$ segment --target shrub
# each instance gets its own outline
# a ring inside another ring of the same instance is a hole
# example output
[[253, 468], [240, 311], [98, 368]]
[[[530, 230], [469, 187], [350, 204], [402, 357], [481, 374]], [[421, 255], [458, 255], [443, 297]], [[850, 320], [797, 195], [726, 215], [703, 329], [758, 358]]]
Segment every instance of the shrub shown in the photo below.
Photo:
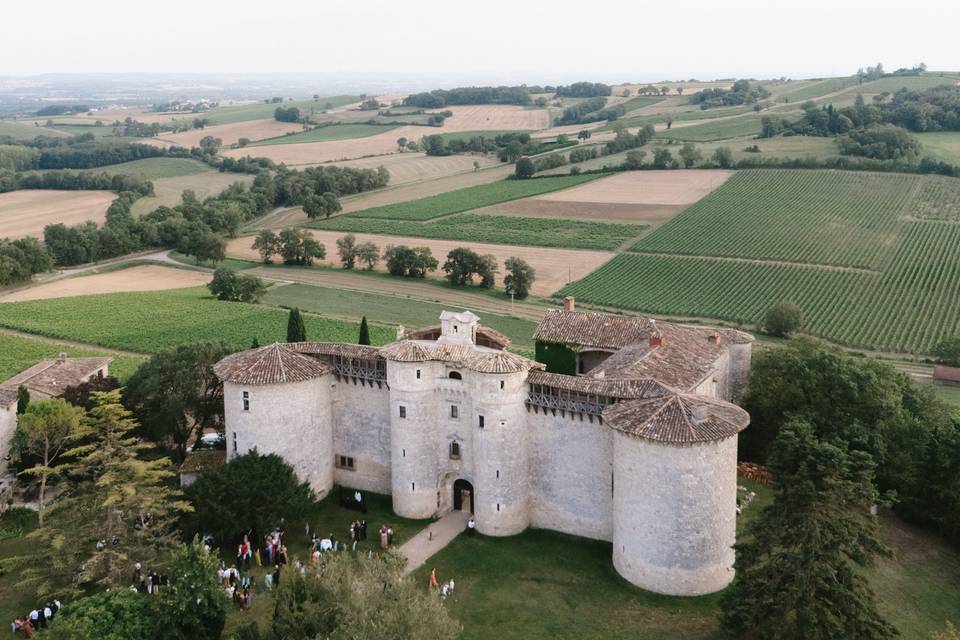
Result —
[[524, 157], [517, 160], [515, 168], [515, 175], [519, 178], [524, 179], [532, 177], [536, 171], [536, 168], [531, 158]]
[[771, 335], [781, 337], [787, 337], [800, 328], [802, 321], [802, 312], [799, 306], [791, 302], [784, 301], [768, 310], [764, 324], [764, 330]]
[[267, 287], [261, 279], [254, 276], [243, 275], [229, 269], [221, 267], [216, 269], [213, 278], [207, 287], [219, 300], [236, 301], [252, 303], [258, 302], [266, 292]]

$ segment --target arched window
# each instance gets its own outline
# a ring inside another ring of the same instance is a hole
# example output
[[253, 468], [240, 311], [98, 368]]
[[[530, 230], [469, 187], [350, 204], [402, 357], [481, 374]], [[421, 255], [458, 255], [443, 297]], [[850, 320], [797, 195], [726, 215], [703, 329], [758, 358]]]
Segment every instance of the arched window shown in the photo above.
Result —
[[450, 373], [449, 371], [449, 378], [452, 379], [458, 380], [462, 380], [462, 376], [460, 372], [455, 371], [451, 371]]
[[460, 446], [458, 442], [450, 442], [450, 459], [460, 459]]

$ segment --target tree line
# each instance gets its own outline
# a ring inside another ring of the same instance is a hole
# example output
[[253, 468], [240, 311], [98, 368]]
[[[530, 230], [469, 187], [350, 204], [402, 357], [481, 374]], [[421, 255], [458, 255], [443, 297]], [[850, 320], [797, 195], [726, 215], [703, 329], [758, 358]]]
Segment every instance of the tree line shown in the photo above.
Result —
[[403, 105], [425, 108], [440, 108], [450, 105], [503, 104], [525, 105], [531, 103], [530, 92], [526, 86], [482, 86], [480, 87], [463, 87], [446, 90], [440, 89], [410, 95], [404, 98]]
[[612, 87], [603, 83], [581, 82], [577, 82], [570, 85], [562, 86], [557, 86], [555, 90], [555, 96], [560, 97], [590, 98], [610, 96], [612, 93]]
[[[95, 140], [91, 134], [84, 134], [75, 138], [68, 138], [56, 144], [48, 144], [44, 138], [38, 139], [25, 144], [0, 146], [0, 168], [7, 168], [18, 171], [64, 169], [86, 169], [150, 158], [169, 156], [167, 150], [149, 145], [134, 143], [108, 143]], [[41, 146], [35, 145], [42, 140]]]
[[698, 104], [703, 109], [725, 106], [732, 106], [757, 103], [770, 95], [769, 91], [761, 85], [752, 83], [745, 79], [739, 79], [728, 89], [719, 87], [715, 88], [706, 88], [699, 92], [690, 95], [689, 100], [691, 104]]

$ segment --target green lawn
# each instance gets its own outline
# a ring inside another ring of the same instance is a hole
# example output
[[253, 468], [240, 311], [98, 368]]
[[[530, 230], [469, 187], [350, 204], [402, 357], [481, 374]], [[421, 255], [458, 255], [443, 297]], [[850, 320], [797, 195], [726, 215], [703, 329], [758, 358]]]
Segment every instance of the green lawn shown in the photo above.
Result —
[[[262, 345], [286, 339], [287, 311], [260, 305], [219, 301], [211, 297], [204, 287], [156, 292], [103, 294], [57, 299], [0, 304], [0, 325], [36, 334], [146, 353], [153, 353], [170, 347], [202, 341], [223, 341], [235, 349], [248, 348], [255, 336]], [[356, 342], [360, 327], [354, 322], [330, 319], [308, 314], [304, 317], [308, 340]], [[393, 338], [393, 332], [384, 326], [372, 325], [370, 331], [373, 344], [384, 344]]]
[[561, 221], [548, 218], [533, 218], [476, 214], [460, 214], [429, 222], [422, 222], [341, 216], [328, 220], [311, 223], [306, 226], [319, 229], [350, 232], [395, 235], [472, 242], [518, 245], [605, 250], [613, 250], [629, 240], [638, 236], [647, 228], [643, 225], [593, 222], [566, 219]]
[[338, 107], [355, 102], [360, 99], [356, 96], [334, 96], [332, 97], [321, 97], [317, 100], [307, 99], [290, 101], [274, 104], [266, 104], [262, 102], [238, 106], [224, 106], [215, 108], [200, 115], [211, 120], [216, 124], [226, 124], [253, 120], [273, 118], [276, 107], [296, 107], [300, 109], [302, 114], [308, 114], [312, 109], [318, 113], [322, 112], [327, 102], [332, 103], [334, 107]]
[[71, 124], [57, 124], [54, 129], [61, 132], [77, 136], [87, 134], [91, 134], [96, 138], [114, 138], [118, 137], [115, 129], [106, 122], [103, 126]]
[[[101, 351], [66, 346], [39, 339], [28, 338], [0, 333], [0, 383], [37, 363], [41, 358], [55, 358], [59, 353], [64, 352], [73, 357], [86, 357], [108, 355]], [[110, 366], [110, 373], [121, 380], [128, 378], [145, 359], [132, 356], [113, 356], [114, 359]]]
[[[253, 268], [261, 265], [260, 263], [251, 261], [231, 258], [228, 258], [222, 261], [218, 262], [203, 261], [199, 266], [211, 268], [224, 268], [238, 271]], [[188, 256], [176, 251], [171, 251], [168, 255], [171, 259], [184, 265], [197, 266], [197, 260], [192, 256]]]
[[626, 113], [664, 101], [663, 97], [646, 96], [648, 95], [640, 96], [638, 95], [622, 103]]
[[542, 178], [523, 180], [503, 180], [488, 184], [465, 188], [425, 198], [372, 208], [349, 214], [344, 217], [357, 218], [374, 218], [396, 220], [422, 221], [517, 199], [559, 190], [578, 185], [600, 177], [595, 175], [580, 175]]
[[302, 143], [361, 138], [387, 132], [398, 127], [395, 125], [344, 124], [319, 127], [303, 132], [261, 140], [252, 143], [247, 147], [253, 147], [269, 145]]
[[939, 160], [953, 164], [960, 165], [960, 132], [935, 132], [931, 133], [917, 133], [911, 134], [922, 144], [922, 149], [921, 154], [925, 156], [931, 156]]
[[16, 618], [24, 616], [41, 603], [36, 601], [32, 593], [16, 587], [16, 583], [19, 578], [19, 570], [6, 567], [4, 561], [10, 558], [30, 555], [33, 542], [26, 540], [24, 536], [36, 526], [36, 517], [28, 518], [25, 523], [19, 519], [13, 521], [5, 515], [0, 517], [0, 532], [11, 534], [20, 529], [22, 534], [10, 537], [4, 536], [0, 541], [0, 620], [6, 626]]
[[4, 120], [0, 120], [0, 138], [7, 136], [19, 141], [29, 141], [39, 136], [61, 138], [65, 138], [70, 136], [70, 134], [45, 127], [37, 127], [28, 124]]
[[[292, 284], [272, 288], [262, 302], [268, 304], [287, 307], [297, 306], [304, 310], [321, 313], [325, 316], [357, 320], [366, 315], [368, 321], [388, 325], [403, 325], [410, 329], [437, 324], [441, 312], [450, 309], [449, 305], [427, 303], [418, 300], [414, 302], [400, 296], [349, 291], [334, 288], [302, 284]], [[512, 340], [512, 346], [530, 350], [534, 347], [532, 338], [536, 325], [534, 321], [507, 316], [484, 313], [481, 319], [482, 324], [502, 332]]]

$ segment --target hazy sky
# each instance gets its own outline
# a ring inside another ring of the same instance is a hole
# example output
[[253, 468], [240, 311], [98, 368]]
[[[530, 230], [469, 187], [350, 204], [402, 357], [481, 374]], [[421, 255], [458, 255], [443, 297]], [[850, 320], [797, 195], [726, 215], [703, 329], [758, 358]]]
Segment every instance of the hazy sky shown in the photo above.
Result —
[[3, 3], [0, 13], [0, 75], [57, 72], [439, 72], [521, 76], [532, 83], [573, 75], [610, 80], [655, 80], [671, 78], [749, 77], [845, 75], [880, 60], [889, 69], [925, 61], [931, 69], [960, 69], [960, 0], [897, 2], [850, 0], [693, 0], [669, 2], [636, 0], [426, 0], [418, 3], [407, 0], [85, 0], [81, 2], [33, 0]]

